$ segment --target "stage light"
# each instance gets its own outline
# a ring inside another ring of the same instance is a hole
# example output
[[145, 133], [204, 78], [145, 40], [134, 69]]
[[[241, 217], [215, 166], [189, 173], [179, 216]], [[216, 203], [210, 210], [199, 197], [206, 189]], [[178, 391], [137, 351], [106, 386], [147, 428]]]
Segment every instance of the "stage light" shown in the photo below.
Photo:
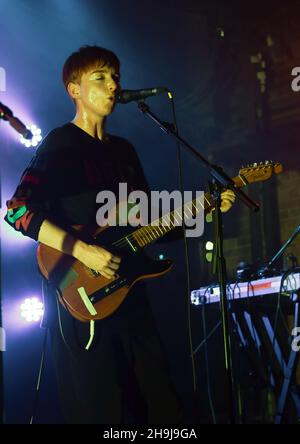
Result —
[[206, 250], [211, 251], [212, 251], [214, 246], [213, 242], [209, 241], [207, 241], [206, 244]]
[[163, 260], [165, 256], [163, 255], [165, 254], [159, 254], [159, 260]]
[[25, 145], [27, 147], [36, 147], [38, 144], [42, 139], [41, 129], [39, 128], [35, 125], [31, 125], [26, 127], [30, 130], [32, 134], [33, 137], [29, 139], [27, 139], [22, 136], [20, 139], [21, 143]]
[[212, 211], [206, 214], [206, 221], [207, 223], [211, 223], [213, 219], [212, 212]]
[[214, 246], [213, 242], [209, 241], [207, 241], [205, 246], [206, 252], [206, 258], [207, 262], [212, 262], [213, 258], [213, 250]]
[[220, 27], [218, 27], [217, 29], [216, 27], [217, 35], [222, 38], [226, 35], [225, 34], [224, 29]]
[[28, 322], [36, 322], [40, 321], [43, 315], [44, 311], [43, 303], [36, 297], [31, 297], [33, 298], [26, 298], [24, 302], [20, 305], [20, 312], [21, 318], [22, 318]]

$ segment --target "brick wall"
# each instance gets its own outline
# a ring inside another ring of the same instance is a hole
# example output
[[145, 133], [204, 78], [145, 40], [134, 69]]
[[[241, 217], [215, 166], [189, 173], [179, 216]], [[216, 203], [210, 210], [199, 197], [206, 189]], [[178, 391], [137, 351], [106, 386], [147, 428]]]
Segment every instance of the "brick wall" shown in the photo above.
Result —
[[[280, 231], [282, 244], [291, 236], [291, 235], [295, 229], [300, 223], [300, 166], [298, 171], [289, 171], [281, 174], [278, 178], [278, 200], [280, 220]], [[297, 256], [300, 264], [300, 235], [299, 235], [288, 248], [286, 254], [292, 253]]]
[[[280, 234], [280, 246], [274, 242], [273, 248], [274, 254], [289, 238], [295, 229], [300, 223], [300, 167], [298, 171], [284, 171], [277, 179], [277, 193]], [[224, 249], [227, 265], [228, 274], [230, 278], [234, 277], [237, 264], [242, 260], [251, 263], [258, 259], [252, 256], [250, 221], [250, 212], [244, 207], [239, 210], [238, 218], [239, 234], [234, 237], [228, 237], [224, 239]], [[300, 265], [300, 234], [286, 250], [285, 256], [292, 253], [297, 257]], [[260, 225], [261, 219], [257, 215], [257, 230], [262, 230], [262, 252], [265, 261], [272, 258], [267, 257], [265, 251], [265, 244], [263, 228]], [[272, 226], [268, 228], [272, 231]]]

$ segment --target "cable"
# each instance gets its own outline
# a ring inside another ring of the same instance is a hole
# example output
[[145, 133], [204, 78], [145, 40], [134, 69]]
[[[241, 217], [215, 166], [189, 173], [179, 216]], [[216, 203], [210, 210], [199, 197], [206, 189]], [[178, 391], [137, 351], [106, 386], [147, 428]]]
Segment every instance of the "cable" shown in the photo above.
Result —
[[[67, 349], [72, 353], [72, 349], [70, 345], [68, 343], [66, 339], [63, 331], [61, 315], [60, 311], [59, 295], [58, 289], [55, 294], [56, 294], [56, 303], [58, 318], [59, 327], [61, 336], [64, 343]], [[61, 297], [61, 299], [65, 308], [70, 315], [71, 315], [67, 306], [65, 302], [63, 297]]]
[[[62, 293], [56, 287], [56, 302], [58, 318], [60, 333], [63, 341], [66, 347], [68, 348], [69, 352], [73, 353], [72, 347], [68, 344], [63, 331], [60, 309], [59, 296], [62, 303], [63, 305], [70, 316], [70, 317], [72, 321], [72, 326], [76, 343], [76, 345], [78, 349], [83, 350], [88, 353], [88, 352], [92, 352], [92, 349], [81, 343], [79, 337], [76, 322], [77, 321], [73, 315], [70, 311], [68, 306]], [[95, 322], [91, 320], [90, 323], [90, 329], [91, 327], [91, 322]], [[94, 333], [93, 335], [93, 342], [94, 340]], [[91, 328], [95, 328], [94, 326]]]
[[[33, 404], [32, 415], [29, 422], [31, 424], [33, 424], [34, 418], [35, 420], [38, 405], [40, 389], [43, 371], [44, 369], [44, 363], [45, 359], [47, 342], [48, 332], [49, 327], [46, 323], [45, 328], [42, 351], [39, 369], [38, 377], [35, 394], [35, 398]], [[57, 290], [56, 293], [56, 299], [58, 315], [59, 325], [61, 335], [66, 346], [70, 350], [71, 350], [65, 339], [62, 327], [60, 312], [59, 307]], [[47, 289], [50, 284], [42, 278], [42, 295], [45, 304], [45, 296], [44, 285], [47, 285]]]
[[[196, 375], [195, 368], [195, 361], [193, 351], [192, 330], [191, 323], [191, 319], [190, 286], [190, 271], [189, 256], [185, 225], [184, 223], [182, 224], [184, 236], [185, 265], [186, 263], [187, 288], [188, 322], [189, 341], [192, 370], [193, 384], [193, 389], [195, 393], [197, 389]], [[180, 189], [182, 197], [184, 195], [183, 190], [183, 177], [181, 156], [181, 152], [180, 143], [176, 140], [177, 150], [178, 172], [178, 177]], [[172, 93], [169, 90], [168, 95], [171, 105], [172, 112], [173, 118], [173, 122], [176, 132], [178, 132], [178, 129], [176, 115], [174, 101]]]
[[32, 425], [36, 415], [39, 398], [40, 389], [42, 376], [44, 367], [44, 362], [45, 358], [47, 341], [48, 331], [48, 326], [45, 330], [43, 343], [42, 352], [39, 369], [38, 378], [36, 388], [35, 395], [32, 412], [32, 415], [29, 423]]
[[253, 306], [250, 301], [250, 288], [251, 286], [252, 294], [251, 298], [252, 297], [254, 297], [254, 288], [250, 280], [247, 283], [247, 306], [249, 314], [249, 319], [251, 326], [253, 340], [258, 354], [259, 354], [259, 345], [257, 341], [257, 336], [253, 322], [254, 314], [252, 308]]
[[211, 383], [209, 373], [209, 364], [208, 353], [207, 342], [206, 337], [207, 339], [206, 326], [205, 307], [206, 303], [202, 304], [202, 309], [201, 311], [202, 315], [203, 335], [205, 340], [204, 341], [205, 366], [206, 371], [207, 387], [207, 391], [209, 403], [210, 408], [212, 416], [213, 424], [216, 424], [216, 417], [215, 410], [212, 398], [211, 389]]

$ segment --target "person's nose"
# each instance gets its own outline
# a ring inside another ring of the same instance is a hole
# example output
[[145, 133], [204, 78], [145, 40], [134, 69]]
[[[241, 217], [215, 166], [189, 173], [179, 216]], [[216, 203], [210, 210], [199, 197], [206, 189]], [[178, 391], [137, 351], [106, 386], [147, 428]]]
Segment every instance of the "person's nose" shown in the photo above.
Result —
[[118, 86], [118, 81], [117, 83], [114, 79], [110, 79], [108, 86], [109, 91], [111, 92], [115, 92], [117, 90]]

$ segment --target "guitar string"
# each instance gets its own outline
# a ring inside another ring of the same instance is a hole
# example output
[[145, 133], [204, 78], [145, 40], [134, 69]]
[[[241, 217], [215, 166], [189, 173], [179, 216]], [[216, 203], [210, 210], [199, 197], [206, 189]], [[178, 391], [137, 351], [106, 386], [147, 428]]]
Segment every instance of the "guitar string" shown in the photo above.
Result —
[[[151, 236], [155, 230], [152, 225], [147, 225], [147, 226], [140, 228], [133, 233], [123, 237], [117, 241], [112, 244], [112, 245], [120, 248], [130, 245], [130, 241], [137, 241], [139, 247], [143, 247], [151, 242], [156, 239], [155, 232], [154, 237], [149, 243], [147, 236]], [[204, 198], [208, 203], [208, 207], [212, 206], [212, 203], [209, 201], [208, 196], [211, 198], [211, 193], [204, 193]], [[268, 168], [273, 167], [273, 164], [270, 164], [266, 166], [259, 166], [256, 170], [263, 168], [265, 169]], [[153, 225], [161, 230], [162, 224], [158, 223], [158, 225]], [[241, 174], [232, 180], [235, 182], [237, 178], [242, 179]], [[171, 213], [174, 217], [174, 213], [177, 213], [178, 208]], [[158, 221], [160, 222], [162, 219], [167, 216], [162, 216]], [[247, 175], [247, 171], [246, 174], [244, 172], [243, 177]], [[189, 203], [193, 205], [194, 200]], [[176, 228], [173, 225], [170, 229]], [[142, 241], [142, 245], [139, 244], [139, 241]], [[136, 239], [139, 235], [141, 239]], [[172, 225], [171, 218], [170, 219], [171, 226]], [[236, 182], [237, 188], [239, 186]], [[164, 233], [162, 234], [167, 234], [167, 231]], [[157, 221], [152, 222], [153, 223]], [[197, 207], [196, 210], [197, 212]], [[148, 232], [147, 230], [148, 227]]]
[[[151, 225], [140, 228], [133, 233], [123, 237], [117, 241], [111, 244], [114, 246], [122, 248], [123, 247], [130, 247], [134, 248], [130, 241], [130, 240], [134, 242], [137, 241], [138, 247], [142, 248], [153, 241], [147, 238], [148, 235], [152, 235], [146, 230], [150, 228], [150, 232], [154, 231]], [[205, 193], [204, 198], [208, 204], [208, 208], [213, 206], [209, 199], [213, 198], [210, 193]], [[237, 187], [241, 186], [236, 183], [236, 179], [242, 179], [241, 174], [239, 176], [233, 179]], [[176, 221], [176, 219], [173, 214], [176, 213], [178, 208], [171, 213]], [[156, 225], [156, 227], [161, 231], [161, 224]], [[164, 220], [163, 218], [167, 216], [162, 216], [158, 221]], [[172, 229], [176, 226], [169, 227], [168, 228]], [[136, 239], [139, 235], [141, 239]], [[142, 241], [142, 245], [140, 245], [139, 241]], [[157, 238], [154, 234], [154, 240]], [[165, 234], [169, 231], [167, 231], [162, 234]], [[193, 200], [191, 203], [193, 206]], [[172, 223], [170, 217], [170, 223]], [[192, 216], [194, 214], [191, 212]], [[144, 234], [145, 231], [146, 237]], [[206, 209], [205, 207], [204, 205], [204, 209]], [[197, 206], [196, 211], [197, 213]]]
[[[166, 227], [166, 225], [159, 223], [161, 221], [165, 222], [164, 220], [168, 215], [166, 215], [151, 223], [153, 224], [158, 221], [158, 223], [159, 224], [153, 225], [143, 227], [135, 231], [135, 232], [124, 237], [112, 244], [114, 246], [122, 247], [123, 246], [128, 246], [128, 238], [133, 241], [137, 241], [140, 246], [145, 246], [153, 240], [156, 240], [157, 234], [159, 234], [159, 238], [161, 234], [165, 234], [177, 225], [172, 225], [171, 217], [169, 216], [169, 221], [167, 227], [169, 229], [166, 231], [162, 231], [162, 228]], [[181, 218], [181, 216], [178, 212], [178, 208], [169, 214], [174, 217], [177, 224], [178, 222], [174, 214]], [[208, 207], [212, 205], [208, 198], [207, 199], [206, 195], [204, 197], [208, 204]], [[194, 201], [190, 201], [187, 205], [192, 204], [195, 208]], [[187, 209], [191, 212], [192, 216], [193, 214], [190, 209], [186, 205], [183, 207]], [[202, 203], [195, 199], [201, 206], [205, 209], [202, 204]], [[157, 233], [156, 229], [160, 230], [162, 232]], [[200, 210], [196, 206], [196, 212]], [[143, 244], [141, 245], [139, 244], [139, 240]], [[151, 234], [153, 236], [151, 239]], [[150, 236], [150, 239], [147, 237]], [[135, 238], [138, 237], [138, 239]]]
[[[162, 232], [164, 235], [167, 231], [163, 232], [161, 227], [165, 228], [167, 226], [160, 224], [161, 221], [165, 222], [164, 220], [168, 215], [156, 220], [151, 223], [156, 225], [142, 227], [133, 233], [128, 235], [124, 237], [112, 244], [112, 245], [121, 247], [122, 246], [128, 245], [128, 239], [136, 241], [136, 237], [140, 236], [139, 240], [143, 243], [149, 243], [149, 240], [147, 236], [150, 236], [150, 240], [151, 241], [156, 239], [157, 234], [161, 235]], [[167, 230], [173, 229], [176, 225], [172, 225], [171, 217], [173, 216], [177, 223], [177, 218], [173, 215], [176, 214], [180, 217], [182, 216], [178, 212], [177, 208], [174, 212], [170, 213], [169, 218], [169, 223], [167, 227]], [[157, 229], [161, 231], [161, 233], [157, 233], [156, 231]], [[189, 203], [193, 205], [193, 202]], [[151, 235], [153, 235], [153, 238], [151, 238]], [[197, 212], [197, 207], [196, 210]], [[170, 227], [171, 224], [171, 229]]]
[[[145, 246], [153, 240], [156, 240], [158, 234], [158, 237], [165, 234], [177, 226], [172, 223], [171, 219], [173, 216], [177, 224], [178, 223], [175, 214], [182, 219], [182, 217], [177, 208], [173, 212], [158, 219], [152, 222], [152, 224], [158, 222], [158, 224], [145, 226], [140, 228], [134, 232], [120, 239], [111, 245], [118, 247], [128, 246], [128, 241], [137, 241], [139, 247]], [[192, 211], [188, 207], [188, 205], [192, 205], [195, 208], [196, 214], [199, 212], [199, 208], [193, 203], [196, 201], [200, 204], [203, 209], [206, 209], [204, 205], [198, 199], [194, 199], [194, 200], [183, 206], [183, 210], [185, 217], [186, 215], [184, 209], [191, 211], [190, 212], [193, 217]], [[212, 205], [208, 197], [210, 194], [206, 192], [207, 196], [205, 194], [203, 198], [207, 201], [208, 207]], [[167, 225], [161, 224], [161, 221], [165, 222], [164, 218], [169, 217], [169, 219], [166, 231], [162, 231], [162, 228], [165, 229]], [[162, 232], [157, 234], [157, 229]], [[150, 242], [148, 237], [150, 235]], [[141, 246], [139, 242], [143, 243]]]
[[[151, 235], [154, 230], [150, 224], [137, 230], [133, 233], [125, 236], [112, 244], [114, 246], [120, 247], [127, 246], [130, 241], [136, 241], [135, 234], [136, 236], [140, 235], [140, 240], [142, 240], [142, 245], [137, 244], [140, 247], [145, 247], [148, 243], [152, 242], [143, 235], [145, 231], [146, 236]], [[209, 206], [213, 206], [212, 205], [207, 196], [211, 197], [211, 193], [205, 193], [204, 198], [208, 203]], [[273, 167], [271, 164], [266, 166], [259, 166], [257, 169]], [[238, 177], [241, 180], [241, 174], [232, 180], [235, 182]], [[178, 208], [171, 213], [172, 214], [176, 213]], [[161, 225], [154, 225], [160, 229]], [[163, 220], [164, 216], [161, 218], [157, 221]], [[176, 228], [173, 225], [171, 229]], [[156, 238], [155, 234], [153, 240], [155, 240]], [[190, 203], [193, 205], [194, 200]], [[242, 176], [246, 176], [245, 172]], [[235, 186], [238, 186], [237, 182]], [[147, 230], [148, 227], [148, 232]]]
[[[156, 239], [156, 235], [150, 242], [147, 236], [151, 236], [152, 232], [155, 231], [152, 227], [154, 226], [150, 225], [140, 228], [133, 233], [125, 236], [112, 244], [114, 246], [121, 248], [130, 245], [130, 241], [137, 241], [139, 247], [143, 247], [151, 242]], [[213, 206], [210, 200], [212, 198], [211, 193], [205, 193], [204, 198], [208, 204], [208, 208]], [[235, 182], [239, 179], [241, 180], [241, 176], [238, 176], [232, 180]], [[154, 225], [160, 229], [161, 225], [159, 222], [158, 225]], [[167, 216], [161, 216], [163, 217], [157, 220], [160, 221]], [[169, 214], [177, 213], [178, 209]], [[193, 203], [196, 199], [188, 203], [193, 205]], [[171, 226], [170, 230], [176, 227], [175, 226]], [[139, 241], [142, 241], [142, 245], [139, 244]], [[136, 239], [139, 235], [141, 239]], [[164, 233], [162, 234], [167, 234], [167, 231]], [[238, 186], [237, 182], [235, 186]], [[155, 220], [152, 224], [156, 222]], [[170, 221], [171, 224], [171, 218]], [[196, 210], [197, 212], [197, 207]], [[145, 231], [145, 236], [144, 234]]]

